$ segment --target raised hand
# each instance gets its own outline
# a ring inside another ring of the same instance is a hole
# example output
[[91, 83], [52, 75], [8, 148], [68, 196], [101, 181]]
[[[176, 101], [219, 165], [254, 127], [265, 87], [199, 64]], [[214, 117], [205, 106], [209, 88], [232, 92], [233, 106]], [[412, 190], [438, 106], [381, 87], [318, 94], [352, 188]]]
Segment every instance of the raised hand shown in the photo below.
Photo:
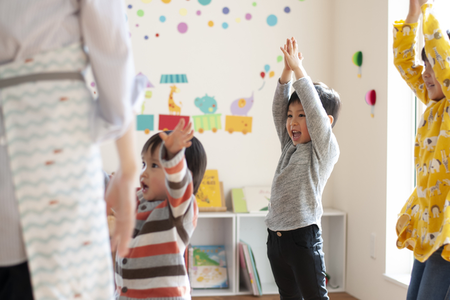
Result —
[[408, 15], [405, 21], [407, 23], [416, 23], [418, 20], [421, 13], [421, 6], [426, 3], [432, 3], [435, 1], [433, 0], [410, 0], [409, 9]]
[[280, 47], [281, 51], [283, 52], [284, 56], [285, 63], [289, 69], [294, 71], [296, 69], [301, 67], [301, 62], [303, 59], [302, 54], [298, 52], [298, 48], [297, 41], [293, 38], [289, 39], [287, 39], [287, 43], [283, 46], [285, 47]]
[[307, 75], [305, 70], [303, 67], [302, 62], [303, 58], [302, 54], [298, 51], [298, 45], [296, 40], [292, 36], [292, 38], [287, 40], [285, 47], [280, 47], [280, 48], [284, 55], [285, 61], [289, 67], [294, 73], [297, 80]]
[[193, 123], [189, 122], [185, 129], [184, 127], [185, 123], [184, 119], [181, 119], [171, 134], [167, 135], [164, 131], [159, 134], [164, 143], [168, 154], [167, 160], [173, 158], [178, 152], [184, 148], [190, 147], [192, 143], [191, 140], [194, 135], [194, 131], [192, 128], [192, 124]]

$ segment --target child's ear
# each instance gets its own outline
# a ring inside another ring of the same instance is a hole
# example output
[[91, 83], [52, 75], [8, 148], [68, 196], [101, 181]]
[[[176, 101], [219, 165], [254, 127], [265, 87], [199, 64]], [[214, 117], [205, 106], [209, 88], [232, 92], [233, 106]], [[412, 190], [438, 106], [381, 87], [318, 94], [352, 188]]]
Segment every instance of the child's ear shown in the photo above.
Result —
[[332, 115], [328, 115], [328, 117], [330, 121], [330, 125], [332, 125], [334, 120], [334, 117]]

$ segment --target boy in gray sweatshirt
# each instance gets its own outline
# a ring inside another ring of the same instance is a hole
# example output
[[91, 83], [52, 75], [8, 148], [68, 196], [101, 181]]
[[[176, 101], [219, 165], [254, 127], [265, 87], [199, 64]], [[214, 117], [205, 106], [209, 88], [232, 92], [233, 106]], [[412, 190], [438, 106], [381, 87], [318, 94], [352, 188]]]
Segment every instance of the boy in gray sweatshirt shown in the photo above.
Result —
[[[277, 133], [281, 143], [282, 153], [273, 179], [269, 212], [265, 220], [268, 231], [268, 256], [281, 299], [329, 299], [325, 283], [325, 268], [321, 230], [321, 219], [323, 211], [321, 198], [324, 187], [339, 157], [339, 147], [332, 130], [338, 117], [340, 108], [340, 99], [337, 93], [322, 83], [313, 83], [302, 65], [303, 56], [299, 53], [296, 40], [291, 37], [281, 49], [284, 54], [285, 65], [275, 93], [273, 105], [273, 117]], [[292, 84], [296, 92], [290, 94], [292, 72], [297, 80]]]

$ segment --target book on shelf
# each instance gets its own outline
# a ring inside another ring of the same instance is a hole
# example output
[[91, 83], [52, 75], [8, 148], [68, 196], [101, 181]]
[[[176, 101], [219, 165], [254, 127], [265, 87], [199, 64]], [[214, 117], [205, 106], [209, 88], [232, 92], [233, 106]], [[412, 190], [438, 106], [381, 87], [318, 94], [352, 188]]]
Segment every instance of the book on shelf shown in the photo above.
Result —
[[270, 200], [271, 192], [271, 186], [249, 186], [243, 188], [244, 195], [248, 212], [253, 213], [263, 213], [267, 211]]
[[243, 243], [239, 243], [238, 245], [239, 249], [239, 267], [240, 265], [239, 272], [241, 280], [241, 281], [245, 287], [247, 289], [252, 293], [254, 293], [253, 282], [253, 275], [251, 275], [251, 269], [249, 269], [246, 260], [247, 255], [244, 254], [244, 247]]
[[223, 245], [218, 245], [198, 246], [192, 245], [189, 250], [189, 274], [191, 286], [194, 289], [223, 288], [228, 288], [228, 283], [227, 268], [225, 248]]
[[219, 180], [218, 170], [206, 170], [200, 185], [196, 194], [196, 201], [200, 211], [226, 211], [225, 200], [223, 194], [223, 184]]
[[248, 211], [246, 202], [244, 192], [242, 188], [233, 188], [231, 192], [232, 202], [233, 212], [238, 213], [247, 213]]
[[242, 245], [244, 259], [245, 261], [246, 270], [250, 279], [251, 286], [251, 290], [253, 294], [253, 295], [260, 296], [262, 295], [262, 289], [258, 271], [257, 268], [256, 263], [254, 259], [253, 253], [251, 248], [250, 245], [241, 240], [239, 244], [241, 248]]

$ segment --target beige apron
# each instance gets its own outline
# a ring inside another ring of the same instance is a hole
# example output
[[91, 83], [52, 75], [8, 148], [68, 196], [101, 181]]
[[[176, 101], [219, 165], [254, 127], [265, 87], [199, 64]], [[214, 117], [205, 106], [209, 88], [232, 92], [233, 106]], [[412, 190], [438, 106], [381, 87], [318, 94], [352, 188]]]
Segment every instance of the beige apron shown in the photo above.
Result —
[[99, 149], [92, 141], [93, 99], [79, 73], [87, 67], [87, 58], [80, 45], [73, 45], [64, 48], [40, 54], [27, 60], [0, 66], [0, 98], [6, 135], [5, 140], [8, 150], [11, 171], [30, 271], [35, 300], [52, 299], [113, 299], [113, 281], [109, 242], [105, 211], [103, 174]]

